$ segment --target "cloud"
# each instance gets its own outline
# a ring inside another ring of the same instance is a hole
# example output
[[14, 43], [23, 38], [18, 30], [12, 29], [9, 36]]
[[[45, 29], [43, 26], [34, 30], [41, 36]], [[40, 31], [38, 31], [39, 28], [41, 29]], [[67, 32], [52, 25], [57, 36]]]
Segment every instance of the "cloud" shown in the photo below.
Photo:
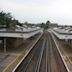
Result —
[[[16, 18], [23, 22], [24, 21], [26, 20], [27, 22], [27, 20], [30, 21], [34, 22], [43, 21], [41, 20], [45, 21], [47, 19], [51, 19], [49, 20], [56, 22], [54, 21], [58, 22], [63, 23], [61, 22], [65, 23], [68, 21], [69, 22], [70, 21], [71, 23], [72, 15], [72, 8], [71, 10], [72, 4], [71, 5], [72, 1], [72, 0], [1, 0], [0, 3], [0, 8], [6, 12], [11, 12], [15, 18]], [[65, 21], [66, 19], [66, 22]]]

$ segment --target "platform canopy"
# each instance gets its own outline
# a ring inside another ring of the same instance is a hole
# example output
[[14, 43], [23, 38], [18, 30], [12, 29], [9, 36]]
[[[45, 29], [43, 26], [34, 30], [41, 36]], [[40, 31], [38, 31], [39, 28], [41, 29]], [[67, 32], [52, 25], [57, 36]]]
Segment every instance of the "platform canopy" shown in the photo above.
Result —
[[72, 30], [71, 32], [72, 29], [70, 28], [62, 28], [64, 29], [57, 28], [53, 28], [52, 30], [51, 28], [52, 33], [57, 37], [60, 39], [72, 39]]

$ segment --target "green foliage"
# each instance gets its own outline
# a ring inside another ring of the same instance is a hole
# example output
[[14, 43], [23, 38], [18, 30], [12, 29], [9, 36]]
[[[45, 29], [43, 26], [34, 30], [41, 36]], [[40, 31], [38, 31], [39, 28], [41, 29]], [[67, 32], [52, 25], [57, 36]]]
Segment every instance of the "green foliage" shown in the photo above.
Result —
[[50, 23], [50, 21], [48, 21], [45, 23], [36, 24], [36, 26], [46, 29], [48, 29], [48, 27]]
[[49, 23], [50, 25], [50, 23], [49, 19], [46, 23], [46, 28], [44, 29], [48, 29]]
[[0, 26], [6, 26], [8, 28], [10, 23], [12, 19], [12, 17], [10, 13], [4, 13], [2, 10], [0, 13]]
[[6, 13], [2, 11], [0, 11], [0, 28], [9, 28], [11, 22], [12, 23], [13, 22], [18, 25], [22, 26], [22, 22], [21, 24], [18, 20], [15, 19], [12, 19], [13, 17], [12, 18], [11, 13]]
[[[0, 11], [0, 29], [1, 27], [5, 28], [3, 27], [8, 28], [9, 28], [11, 22], [15, 23], [15, 25], [18, 24], [16, 25], [22, 26], [24, 24], [22, 23], [21, 23], [17, 20], [16, 19], [12, 20], [12, 18], [11, 13], [6, 13], [2, 11]], [[33, 24], [30, 23], [30, 24], [27, 22], [24, 23], [25, 25], [30, 26], [34, 26], [38, 27], [36, 26], [46, 29], [48, 29], [48, 25], [50, 24], [50, 21], [48, 21], [45, 23]]]

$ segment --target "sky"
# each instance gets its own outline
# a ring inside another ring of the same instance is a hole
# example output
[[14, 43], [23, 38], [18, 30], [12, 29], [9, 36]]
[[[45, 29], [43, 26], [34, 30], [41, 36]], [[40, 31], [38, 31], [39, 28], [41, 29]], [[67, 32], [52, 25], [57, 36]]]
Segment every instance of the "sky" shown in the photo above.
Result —
[[19, 20], [21, 22], [25, 22], [26, 21], [31, 23], [35, 23], [46, 22], [47, 20], [51, 20], [49, 21], [63, 25], [72, 25], [72, 0], [0, 0], [0, 10], [3, 10], [5, 12], [10, 12], [14, 18]]

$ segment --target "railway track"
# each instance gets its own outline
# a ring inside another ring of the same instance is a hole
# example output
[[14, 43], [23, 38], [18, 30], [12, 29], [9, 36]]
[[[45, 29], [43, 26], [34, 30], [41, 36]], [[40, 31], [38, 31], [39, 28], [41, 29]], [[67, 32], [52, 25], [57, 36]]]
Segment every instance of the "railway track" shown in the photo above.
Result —
[[62, 60], [60, 55], [54, 42], [50, 34], [49, 33], [50, 39], [49, 37], [50, 41], [50, 47], [51, 45], [50, 49], [51, 55], [50, 53], [51, 57], [51, 72], [67, 72], [66, 68]]
[[54, 42], [50, 34], [51, 33], [45, 32], [44, 32], [43, 36], [41, 38], [34, 47], [25, 59], [19, 66], [15, 71], [16, 72], [67, 72], [67, 71], [63, 62], [58, 51]]
[[34, 47], [29, 54], [22, 63], [19, 67], [20, 68], [16, 68], [18, 69], [14, 72], [21, 72], [19, 71], [26, 72], [34, 72], [36, 68], [36, 66], [39, 56], [42, 46], [42, 45], [44, 41], [44, 34], [43, 36], [39, 41]]

